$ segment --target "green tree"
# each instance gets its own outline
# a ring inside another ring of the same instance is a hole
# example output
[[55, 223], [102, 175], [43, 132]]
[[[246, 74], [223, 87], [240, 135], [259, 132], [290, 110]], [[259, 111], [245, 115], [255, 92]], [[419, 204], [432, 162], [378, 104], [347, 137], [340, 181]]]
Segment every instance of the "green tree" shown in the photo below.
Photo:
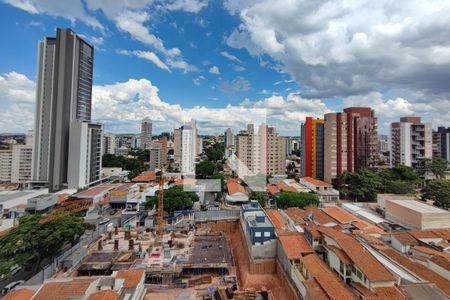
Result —
[[14, 265], [23, 266], [27, 268], [38, 268], [44, 259], [50, 259], [58, 255], [62, 247], [67, 244], [73, 244], [77, 242], [81, 236], [90, 225], [83, 223], [81, 218], [73, 216], [68, 216], [43, 224], [39, 223], [43, 215], [31, 215], [23, 217], [19, 220], [19, 225], [0, 238], [0, 274], [8, 275], [10, 267]]
[[[188, 192], [183, 190], [183, 186], [180, 185], [164, 190], [164, 211], [171, 213], [176, 210], [191, 209], [194, 203], [194, 202], [198, 201], [198, 197], [195, 192]], [[158, 206], [158, 196], [159, 190], [154, 197], [148, 197], [148, 198], [145, 204], [145, 209], [148, 210]]]
[[262, 207], [264, 208], [266, 205], [267, 200], [267, 196], [266, 193], [259, 191], [252, 191], [250, 195], [250, 200], [257, 200], [261, 206]]
[[382, 189], [383, 185], [379, 175], [375, 172], [371, 170], [364, 168], [356, 172], [351, 173], [346, 171], [341, 178], [343, 179], [344, 183], [341, 188], [341, 191], [343, 194], [351, 199], [358, 201], [375, 201], [377, 197], [378, 192]]
[[210, 161], [214, 161], [215, 162], [223, 159], [224, 155], [224, 144], [222, 143], [215, 143], [217, 144], [213, 144], [212, 147], [208, 148], [206, 148], [204, 152]]
[[418, 165], [418, 173], [422, 176], [427, 175], [425, 174], [429, 173], [433, 174], [436, 178], [437, 179], [443, 179], [448, 168], [448, 164], [447, 160], [444, 159], [439, 157], [436, 157], [432, 159], [425, 159], [421, 161]]
[[205, 179], [210, 177], [215, 173], [217, 169], [215, 164], [209, 160], [205, 160], [200, 162], [195, 166], [195, 174], [197, 178], [201, 179]]
[[277, 207], [284, 209], [291, 207], [296, 207], [303, 208], [307, 206], [319, 206], [319, 200], [315, 194], [311, 193], [302, 192], [298, 193], [285, 191], [281, 191], [278, 199], [277, 200]]
[[428, 199], [434, 201], [434, 205], [446, 209], [450, 208], [450, 181], [445, 179], [437, 179], [429, 182], [422, 190], [422, 199], [424, 200]]
[[403, 165], [397, 165], [393, 167], [388, 169], [383, 170], [380, 175], [383, 180], [390, 181], [404, 181], [409, 182], [413, 184], [417, 184], [421, 181], [418, 175], [415, 170], [411, 167]]

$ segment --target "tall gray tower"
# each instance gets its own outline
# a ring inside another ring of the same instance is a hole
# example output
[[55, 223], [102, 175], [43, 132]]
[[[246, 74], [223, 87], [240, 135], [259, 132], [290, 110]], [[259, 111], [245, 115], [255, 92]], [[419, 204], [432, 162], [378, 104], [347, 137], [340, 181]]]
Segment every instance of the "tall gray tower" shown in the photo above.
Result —
[[149, 149], [152, 143], [152, 124], [151, 120], [147, 117], [143, 119], [141, 123], [141, 138], [140, 145], [142, 149]]
[[49, 37], [39, 43], [37, 81], [36, 104], [35, 139], [33, 163], [33, 181], [48, 181], [49, 192], [61, 190], [67, 183], [67, 178], [69, 154], [69, 142], [71, 123], [75, 120], [91, 122], [92, 85], [94, 48], [69, 29], [62, 29], [58, 28], [56, 38]]

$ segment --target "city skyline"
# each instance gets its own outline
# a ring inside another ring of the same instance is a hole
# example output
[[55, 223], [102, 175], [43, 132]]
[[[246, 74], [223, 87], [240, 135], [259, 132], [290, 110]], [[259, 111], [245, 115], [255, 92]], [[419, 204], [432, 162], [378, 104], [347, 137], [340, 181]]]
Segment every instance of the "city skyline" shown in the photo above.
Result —
[[[284, 18], [292, 18], [292, 12], [305, 9], [300, 3], [296, 6], [283, 5], [282, 1], [272, 3], [274, 10], [261, 9], [271, 4], [268, 0], [257, 3], [226, 1], [222, 4], [214, 1], [142, 1], [138, 3], [109, 5], [92, 0], [56, 6], [52, 1], [43, 4], [38, 1], [7, 1], [0, 3], [5, 38], [10, 40], [10, 46], [0, 50], [2, 56], [11, 58], [0, 63], [1, 116], [0, 132], [25, 132], [33, 127], [37, 43], [45, 36], [53, 36], [57, 27], [72, 28], [96, 47], [96, 63], [94, 67], [93, 112], [105, 126], [105, 131], [116, 133], [138, 133], [141, 119], [149, 116], [154, 122], [155, 132], [168, 131], [191, 119], [198, 119], [200, 134], [221, 132], [232, 124], [234, 128], [242, 127], [235, 115], [245, 115], [249, 108], [267, 108], [269, 117], [268, 124], [277, 127], [281, 135], [298, 135], [300, 126], [306, 116], [321, 117], [326, 113], [340, 111], [346, 106], [372, 106], [379, 119], [380, 133], [388, 133], [390, 123], [402, 116], [420, 115], [425, 122], [433, 122], [433, 126], [448, 126], [450, 120], [447, 112], [450, 105], [448, 85], [449, 48], [441, 36], [450, 27], [439, 21], [449, 22], [445, 17], [450, 5], [443, 3], [437, 7], [417, 1], [408, 2], [403, 12], [398, 5], [391, 5], [389, 14], [382, 8], [388, 5], [384, 0], [375, 8], [380, 18], [372, 17], [362, 5], [345, 10], [341, 2], [335, 2], [336, 17], [319, 13], [331, 3], [315, 4], [310, 7], [319, 11], [311, 24], [301, 21], [292, 25], [304, 39], [303, 43], [275, 16], [275, 10]], [[201, 116], [206, 117], [205, 124], [214, 121], [220, 129], [202, 128]], [[368, 16], [364, 24], [352, 17], [359, 14]], [[401, 17], [414, 16], [411, 25]], [[315, 48], [313, 41], [318, 38], [324, 41]], [[375, 65], [373, 72], [367, 72], [367, 67]], [[263, 24], [256, 22], [262, 18], [269, 20]], [[377, 50], [381, 47], [387, 47], [384, 53]], [[19, 115], [24, 122], [16, 122]], [[259, 32], [264, 33], [266, 38], [259, 36]], [[399, 45], [389, 44], [398, 40]], [[230, 121], [224, 125], [223, 119]]]

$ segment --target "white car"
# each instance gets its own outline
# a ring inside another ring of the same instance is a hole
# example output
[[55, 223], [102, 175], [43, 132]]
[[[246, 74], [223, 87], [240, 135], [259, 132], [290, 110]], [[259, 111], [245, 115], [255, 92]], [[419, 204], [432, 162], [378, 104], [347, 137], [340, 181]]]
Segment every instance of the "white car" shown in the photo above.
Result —
[[15, 281], [10, 283], [6, 286], [4, 287], [2, 291], [2, 295], [6, 295], [8, 293], [12, 290], [19, 285], [23, 284], [26, 281], [22, 280], [18, 280], [20, 281]]
[[103, 225], [109, 223], [110, 221], [110, 219], [108, 218], [105, 219], [100, 221], [99, 224], [99, 225]]

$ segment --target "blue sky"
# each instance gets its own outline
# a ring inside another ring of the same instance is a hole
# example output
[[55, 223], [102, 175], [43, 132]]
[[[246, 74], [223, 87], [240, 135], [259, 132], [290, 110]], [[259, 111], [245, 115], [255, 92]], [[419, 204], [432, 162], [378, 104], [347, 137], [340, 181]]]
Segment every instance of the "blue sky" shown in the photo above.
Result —
[[360, 3], [348, 8], [343, 1], [270, 1], [146, 0], [113, 1], [105, 0], [42, 1], [34, 0], [3, 0], [0, 4], [0, 26], [4, 44], [0, 49], [0, 132], [24, 131], [33, 127], [34, 100], [37, 42], [45, 36], [55, 36], [55, 27], [69, 27], [96, 46], [94, 68], [93, 119], [105, 124], [106, 132], [138, 132], [141, 118], [148, 116], [155, 120], [156, 132], [170, 130], [192, 117], [205, 125], [215, 122], [214, 128], [203, 128], [205, 133], [219, 132], [225, 127], [240, 128], [251, 119], [252, 109], [266, 109], [269, 123], [275, 125], [282, 134], [299, 135], [299, 127], [305, 116], [319, 117], [328, 112], [341, 110], [345, 106], [373, 106], [379, 118], [380, 132], [385, 133], [389, 122], [405, 115], [419, 115], [436, 125], [449, 125], [450, 47], [444, 33], [450, 33], [448, 15], [450, 5], [446, 2], [409, 1], [397, 6], [385, 0], [368, 8]]

